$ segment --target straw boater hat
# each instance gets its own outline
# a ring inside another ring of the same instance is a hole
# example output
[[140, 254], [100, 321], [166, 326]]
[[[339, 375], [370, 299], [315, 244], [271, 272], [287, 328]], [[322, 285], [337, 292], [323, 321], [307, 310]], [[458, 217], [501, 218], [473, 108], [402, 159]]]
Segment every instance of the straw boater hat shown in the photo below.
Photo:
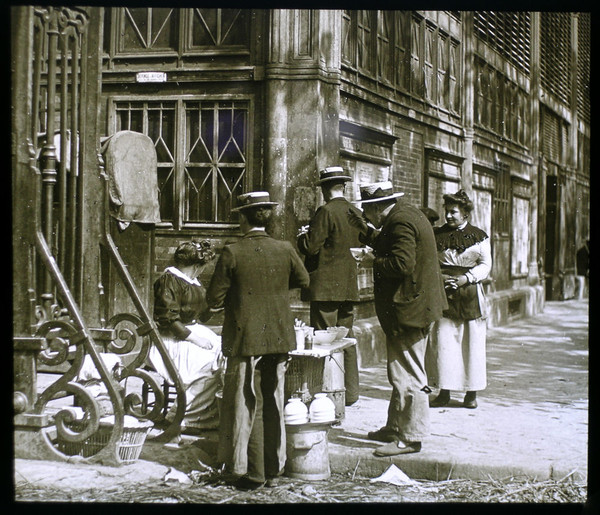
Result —
[[332, 167], [327, 167], [319, 172], [319, 180], [317, 181], [317, 185], [320, 185], [326, 182], [331, 181], [351, 181], [352, 179], [350, 175], [344, 171], [343, 167], [337, 166], [330, 166]]
[[360, 185], [360, 191], [361, 199], [354, 202], [362, 204], [377, 202], [388, 200], [403, 196], [405, 194], [401, 192], [394, 193], [391, 181], [382, 182]]
[[278, 205], [278, 203], [270, 201], [270, 197], [269, 192], [263, 191], [258, 191], [256, 192], [251, 192], [240, 195], [237, 198], [238, 202], [238, 206], [232, 209], [232, 211], [238, 211], [243, 209], [263, 206], [264, 207], [270, 207]]

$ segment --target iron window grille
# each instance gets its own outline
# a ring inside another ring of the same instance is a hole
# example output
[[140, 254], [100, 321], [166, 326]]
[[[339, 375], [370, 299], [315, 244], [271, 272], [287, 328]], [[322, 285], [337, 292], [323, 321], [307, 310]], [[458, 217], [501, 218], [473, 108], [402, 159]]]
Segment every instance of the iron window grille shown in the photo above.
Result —
[[249, 184], [249, 128], [251, 113], [249, 100], [201, 99], [125, 100], [115, 99], [114, 105], [115, 119], [115, 131], [131, 130], [148, 135], [154, 143], [157, 154], [159, 197], [162, 222], [178, 230], [185, 226], [201, 224], [230, 224], [235, 222], [230, 209], [236, 206], [237, 196], [248, 190]]

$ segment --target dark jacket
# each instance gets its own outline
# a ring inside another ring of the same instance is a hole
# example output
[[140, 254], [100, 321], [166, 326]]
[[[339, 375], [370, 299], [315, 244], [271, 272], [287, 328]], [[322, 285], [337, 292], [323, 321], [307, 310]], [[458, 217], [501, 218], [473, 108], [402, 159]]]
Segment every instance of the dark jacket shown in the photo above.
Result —
[[382, 328], [387, 335], [391, 335], [406, 328], [425, 328], [442, 317], [443, 310], [447, 308], [447, 304], [443, 281], [438, 260], [434, 234], [432, 226], [421, 211], [400, 199], [384, 219], [380, 233], [373, 244], [376, 258], [373, 265], [375, 302], [376, 311]]
[[212, 316], [207, 307], [205, 289], [200, 285], [191, 284], [167, 271], [165, 271], [162, 276], [158, 278], [154, 285], [154, 318], [162, 335], [184, 339], [192, 332], [185, 326], [195, 322], [205, 322]]
[[300, 257], [290, 242], [273, 239], [265, 231], [251, 231], [235, 243], [225, 246], [215, 268], [207, 293], [207, 304], [213, 308], [224, 307], [224, 318], [222, 334], [222, 348], [225, 356], [253, 356], [278, 353], [286, 353], [295, 348], [294, 318], [290, 308], [289, 289], [309, 286], [309, 276]]
[[303, 292], [302, 300], [319, 301], [359, 301], [359, 296], [357, 281], [357, 264], [349, 249], [353, 247], [360, 247], [359, 231], [348, 223], [348, 209], [354, 209], [360, 217], [361, 213], [349, 201], [342, 197], [336, 197], [318, 208], [310, 223], [309, 232], [299, 237], [297, 243], [299, 251], [306, 256], [305, 264], [310, 276], [310, 286], [308, 292]]

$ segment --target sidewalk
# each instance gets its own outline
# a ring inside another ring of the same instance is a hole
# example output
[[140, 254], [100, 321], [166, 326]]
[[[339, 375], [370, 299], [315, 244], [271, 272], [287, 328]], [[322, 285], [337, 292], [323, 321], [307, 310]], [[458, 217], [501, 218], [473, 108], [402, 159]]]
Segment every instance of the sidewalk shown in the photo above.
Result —
[[[332, 472], [353, 474], [358, 477], [377, 477], [393, 463], [413, 479], [499, 479], [522, 475], [539, 480], [561, 479], [569, 474], [580, 481], [587, 479], [588, 411], [588, 300], [584, 299], [559, 302], [548, 302], [542, 314], [488, 331], [488, 388], [478, 395], [478, 408], [474, 410], [462, 408], [462, 393], [453, 393], [453, 400], [448, 407], [431, 409], [431, 435], [424, 440], [422, 452], [391, 458], [378, 458], [371, 453], [380, 444], [366, 439], [367, 432], [385, 424], [390, 390], [384, 361], [377, 366], [361, 369], [361, 395], [357, 404], [346, 408], [346, 418], [329, 432], [329, 458]], [[170, 466], [186, 473], [215, 463], [218, 432], [211, 431], [200, 437], [187, 437], [181, 450], [166, 450], [161, 444], [146, 442], [138, 463], [117, 468], [15, 459], [15, 480], [58, 484], [74, 480], [81, 484], [88, 478], [98, 486], [103, 479], [109, 485], [116, 480], [135, 483], [155, 478], [161, 480]]]
[[330, 436], [330, 457], [332, 468], [338, 470], [356, 470], [361, 475], [372, 478], [379, 475], [393, 462], [410, 477], [424, 479], [475, 479], [500, 478], [524, 474], [539, 479], [560, 479], [575, 470], [573, 477], [587, 479], [588, 408], [588, 300], [547, 303], [543, 313], [535, 317], [516, 321], [508, 325], [491, 329], [488, 333], [488, 388], [478, 394], [478, 408], [474, 410], [461, 407], [464, 393], [453, 393], [453, 401], [445, 408], [431, 408], [431, 436], [424, 441], [421, 453], [389, 458], [376, 458], [371, 451], [381, 444], [365, 439], [366, 432], [384, 426], [390, 390], [384, 364], [361, 371], [361, 398], [357, 404], [348, 408], [341, 429], [332, 430]]

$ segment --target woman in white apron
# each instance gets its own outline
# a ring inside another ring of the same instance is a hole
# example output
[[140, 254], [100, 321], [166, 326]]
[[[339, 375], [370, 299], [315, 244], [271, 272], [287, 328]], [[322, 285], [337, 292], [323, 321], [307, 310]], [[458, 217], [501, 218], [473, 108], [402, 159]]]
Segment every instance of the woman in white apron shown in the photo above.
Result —
[[477, 408], [476, 393], [486, 388], [486, 321], [488, 309], [482, 283], [490, 274], [492, 262], [489, 236], [482, 230], [470, 224], [469, 219], [473, 204], [463, 189], [453, 194], [444, 195], [446, 224], [435, 229], [437, 249], [449, 307], [433, 328], [426, 356], [426, 368], [429, 384], [440, 389], [439, 395], [429, 403], [431, 407], [442, 407], [449, 403], [451, 390], [467, 392], [462, 402], [465, 408]]

